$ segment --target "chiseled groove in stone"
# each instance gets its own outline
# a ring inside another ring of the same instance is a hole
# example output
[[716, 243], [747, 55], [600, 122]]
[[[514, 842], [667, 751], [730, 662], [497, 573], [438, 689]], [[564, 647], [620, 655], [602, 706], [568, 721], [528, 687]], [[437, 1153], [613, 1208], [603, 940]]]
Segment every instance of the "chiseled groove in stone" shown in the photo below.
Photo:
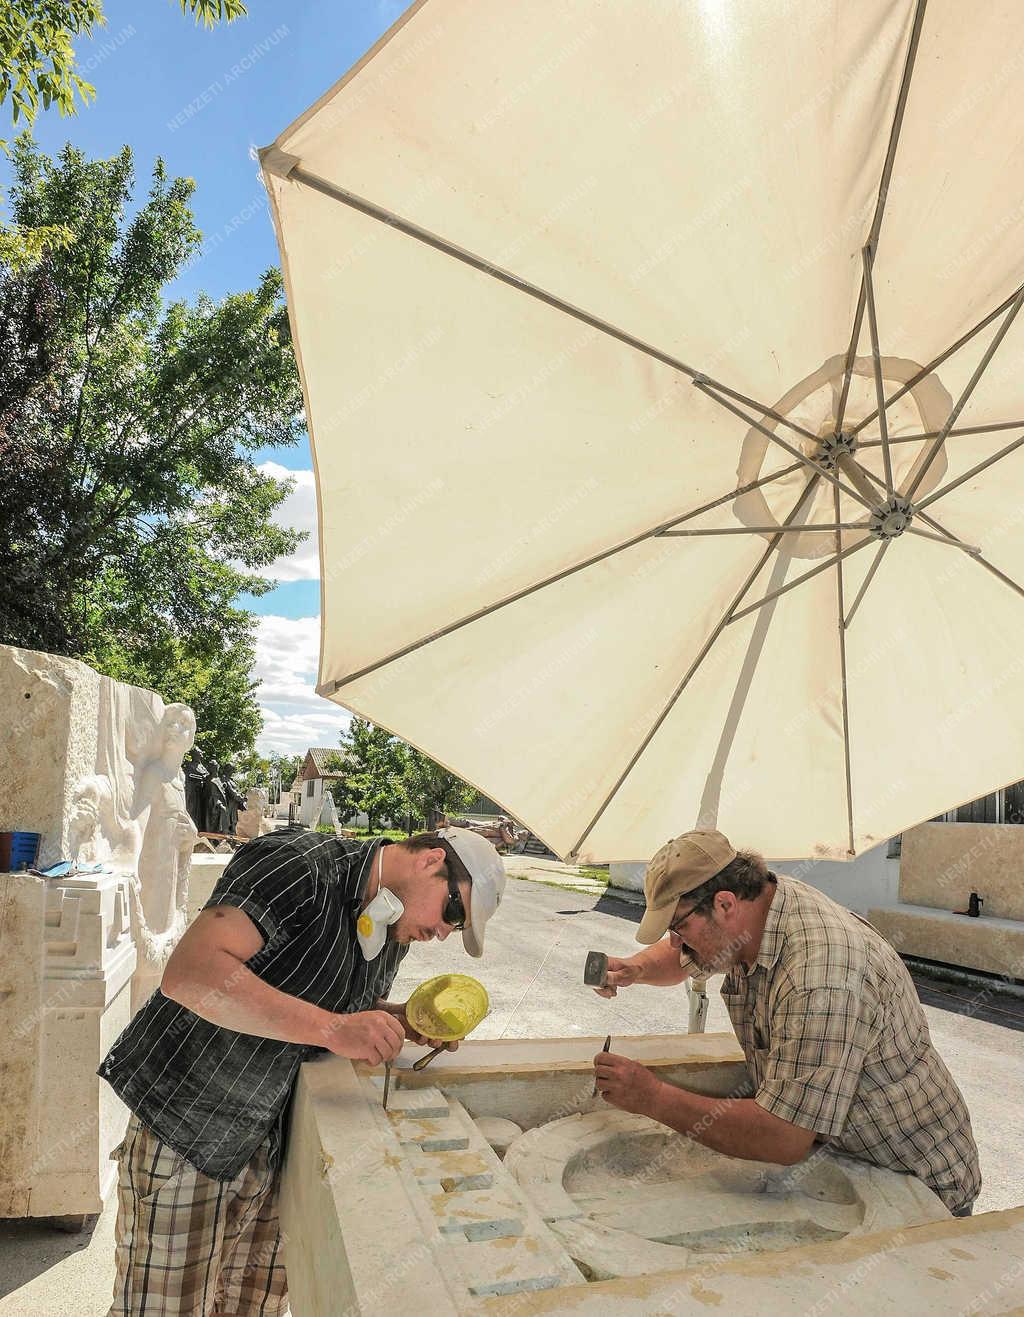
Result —
[[503, 1282], [498, 1281], [468, 1286], [469, 1293], [475, 1297], [505, 1296], [523, 1292], [545, 1290], [561, 1286], [563, 1282], [562, 1278], [555, 1276], [543, 1276]]
[[452, 1151], [465, 1151], [469, 1149], [470, 1143], [468, 1137], [456, 1137], [451, 1138], [431, 1137], [401, 1141], [401, 1146], [407, 1148], [415, 1148], [427, 1153], [440, 1153]]
[[504, 1218], [478, 1222], [465, 1222], [462, 1226], [468, 1242], [477, 1242], [495, 1239], [518, 1237], [522, 1236], [524, 1232], [523, 1220], [516, 1218]]

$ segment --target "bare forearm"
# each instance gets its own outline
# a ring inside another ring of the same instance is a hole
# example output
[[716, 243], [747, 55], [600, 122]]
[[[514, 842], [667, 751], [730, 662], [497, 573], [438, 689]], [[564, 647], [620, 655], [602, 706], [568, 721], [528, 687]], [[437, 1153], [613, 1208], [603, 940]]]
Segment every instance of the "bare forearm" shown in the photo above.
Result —
[[654, 1119], [712, 1149], [736, 1158], [790, 1164], [801, 1159], [805, 1152], [804, 1133], [770, 1115], [751, 1098], [715, 1098], [693, 1093], [662, 1081], [658, 1086], [648, 1114]]
[[273, 987], [251, 971], [244, 963], [225, 951], [216, 951], [204, 964], [179, 969], [173, 976], [165, 974], [161, 991], [214, 1025], [241, 1033], [293, 1043], [324, 1045], [324, 1037], [337, 1018], [331, 1013]]
[[673, 947], [667, 937], [628, 959], [641, 970], [637, 983], [653, 986], [674, 986], [683, 982], [690, 975], [690, 968], [680, 964], [680, 952]]

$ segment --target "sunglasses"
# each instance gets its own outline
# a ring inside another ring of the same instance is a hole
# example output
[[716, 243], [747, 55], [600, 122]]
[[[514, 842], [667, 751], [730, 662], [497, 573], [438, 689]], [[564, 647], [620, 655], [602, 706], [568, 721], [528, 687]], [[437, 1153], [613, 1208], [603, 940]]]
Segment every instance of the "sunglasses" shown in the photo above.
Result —
[[448, 895], [442, 913], [442, 921], [455, 930], [463, 930], [466, 923], [466, 913], [464, 903], [456, 881], [453, 877], [448, 876]]
[[[464, 874], [464, 867], [454, 850], [442, 840], [441, 844], [445, 851], [449, 870], [447, 881], [448, 887], [448, 895], [442, 911], [442, 921], [456, 931], [464, 929], [467, 921], [466, 909], [458, 885], [456, 873]], [[467, 873], [466, 878], [471, 882]]]

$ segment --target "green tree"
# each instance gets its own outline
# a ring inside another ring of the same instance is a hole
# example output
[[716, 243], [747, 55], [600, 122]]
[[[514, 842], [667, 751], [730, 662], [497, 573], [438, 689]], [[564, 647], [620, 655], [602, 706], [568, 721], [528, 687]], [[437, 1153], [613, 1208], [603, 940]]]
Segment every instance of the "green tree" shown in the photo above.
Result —
[[[84, 105], [95, 97], [95, 89], [78, 74], [74, 39], [89, 37], [104, 21], [102, 0], [0, 0], [0, 106], [9, 103], [12, 122], [31, 127], [38, 112], [56, 106], [64, 117], [76, 113], [79, 101]], [[72, 230], [60, 224], [33, 228], [17, 225], [0, 227], [0, 262], [16, 269], [36, 263], [47, 251], [66, 247], [73, 239]], [[247, 13], [242, 0], [180, 0], [182, 10], [209, 28], [222, 19], [229, 22]]]
[[201, 243], [189, 205], [193, 184], [154, 167], [148, 198], [135, 206], [133, 159], [128, 147], [110, 161], [90, 161], [70, 146], [52, 161], [22, 137], [13, 151], [12, 212], [23, 227], [67, 225], [76, 240], [28, 271], [0, 270], [0, 456], [6, 478], [0, 486], [0, 640], [85, 658], [116, 678], [144, 684], [196, 706], [205, 746], [221, 758], [249, 750], [261, 723], [250, 680], [254, 618], [236, 605], [241, 592], [261, 595], [274, 586], [261, 572], [302, 539], [271, 520], [290, 486], [261, 474], [252, 457], [263, 445], [292, 445], [302, 428], [302, 399], [278, 271], [268, 270], [256, 288], [221, 300], [165, 304], [160, 293]]
[[405, 746], [405, 764], [402, 785], [409, 813], [429, 827], [437, 814], [453, 814], [467, 809], [477, 796], [477, 790], [421, 752], [410, 746]]
[[268, 757], [269, 768], [278, 774], [283, 795], [289, 791], [304, 762], [304, 754], [289, 755], [273, 751]]
[[405, 812], [405, 797], [403, 786], [406, 746], [391, 733], [355, 716], [350, 726], [342, 736], [342, 751], [327, 760], [327, 770], [343, 774], [330, 785], [341, 818], [360, 812], [367, 814], [369, 830], [374, 831], [382, 822], [400, 820]]

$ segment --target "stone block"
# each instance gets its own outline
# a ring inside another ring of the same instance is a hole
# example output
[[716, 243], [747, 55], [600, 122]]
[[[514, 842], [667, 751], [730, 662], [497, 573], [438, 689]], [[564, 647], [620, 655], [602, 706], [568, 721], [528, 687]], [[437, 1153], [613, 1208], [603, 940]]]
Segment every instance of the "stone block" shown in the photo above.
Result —
[[973, 918], [927, 907], [898, 904], [871, 909], [868, 916], [871, 922], [892, 944], [902, 954], [1018, 979], [1024, 978], [1024, 921], [983, 917]]
[[925, 823], [903, 833], [899, 887], [900, 902], [905, 905], [930, 907], [950, 911], [967, 909], [969, 894], [975, 890], [984, 900], [983, 912], [985, 916], [1024, 921], [1024, 884], [1020, 881], [1024, 866], [1024, 826], [1017, 824]]
[[0, 876], [0, 1216], [60, 1216], [99, 1213], [117, 1173], [109, 1154], [123, 1136], [128, 1110], [94, 1071], [130, 1018], [130, 990], [137, 954], [129, 929], [127, 879], [111, 874], [54, 882], [24, 874]]

